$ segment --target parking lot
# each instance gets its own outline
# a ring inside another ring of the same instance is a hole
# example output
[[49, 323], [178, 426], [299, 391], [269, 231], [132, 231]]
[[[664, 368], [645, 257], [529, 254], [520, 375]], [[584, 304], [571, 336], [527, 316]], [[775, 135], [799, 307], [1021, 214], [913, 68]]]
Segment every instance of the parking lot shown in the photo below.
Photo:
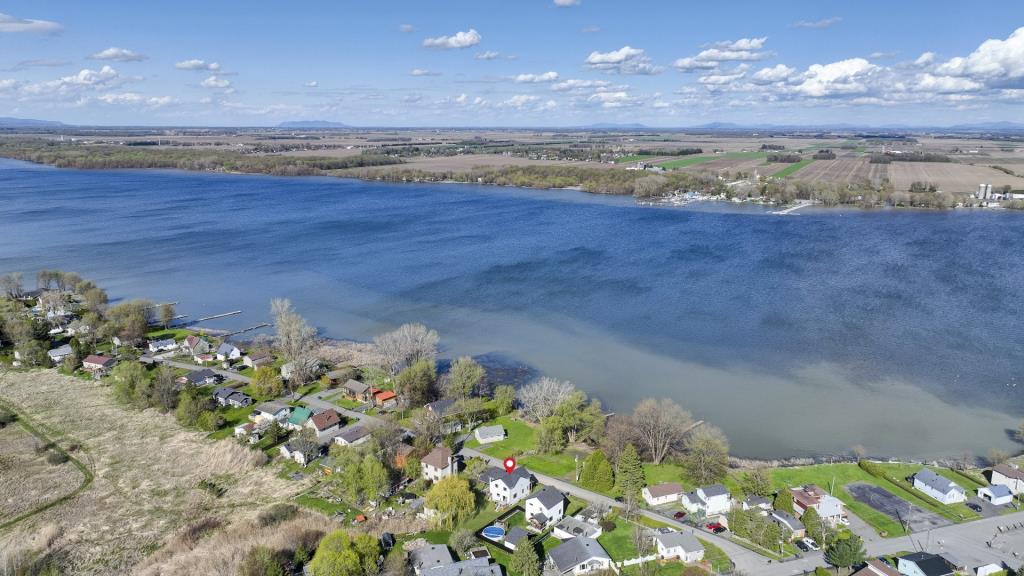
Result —
[[913, 532], [919, 532], [950, 525], [950, 521], [936, 514], [912, 505], [882, 488], [873, 485], [862, 483], [853, 483], [846, 486], [846, 490], [857, 500], [906, 525]]

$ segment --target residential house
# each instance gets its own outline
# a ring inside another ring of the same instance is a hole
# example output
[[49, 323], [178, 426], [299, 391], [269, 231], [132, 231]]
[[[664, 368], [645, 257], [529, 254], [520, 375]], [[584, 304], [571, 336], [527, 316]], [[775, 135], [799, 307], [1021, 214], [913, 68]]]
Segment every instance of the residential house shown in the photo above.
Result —
[[263, 366], [269, 366], [275, 361], [272, 355], [266, 352], [254, 352], [256, 353], [247, 354], [242, 357], [242, 363], [243, 365], [254, 369]]
[[682, 506], [692, 513], [699, 513], [706, 517], [724, 514], [730, 510], [732, 503], [731, 495], [721, 483], [699, 488], [695, 491], [682, 494], [681, 498]]
[[789, 540], [799, 539], [806, 536], [806, 532], [805, 527], [801, 521], [784, 510], [774, 510], [771, 515], [771, 520], [778, 524]]
[[295, 431], [301, 431], [306, 425], [313, 413], [311, 409], [303, 407], [294, 407], [284, 425], [285, 428]]
[[791, 489], [796, 516], [800, 518], [808, 508], [814, 508], [820, 518], [836, 526], [846, 514], [842, 501], [826, 492], [815, 484], [809, 484], [799, 488]]
[[642, 489], [642, 496], [649, 506], [658, 506], [675, 503], [679, 502], [684, 490], [680, 484], [676, 483], [663, 483], [649, 486]]
[[95, 374], [102, 374], [107, 372], [115, 366], [117, 362], [117, 360], [111, 357], [99, 355], [89, 355], [82, 361], [82, 368], [86, 371]]
[[505, 429], [500, 425], [493, 425], [491, 426], [481, 426], [474, 431], [474, 436], [480, 444], [487, 444], [497, 442], [503, 440], [506, 434]]
[[488, 497], [500, 507], [514, 504], [528, 495], [532, 485], [532, 474], [525, 468], [520, 466], [515, 468], [511, 473], [502, 468], [492, 467], [486, 470], [481, 476], [480, 480], [488, 484]]
[[464, 426], [462, 421], [454, 410], [455, 404], [455, 400], [451, 399], [442, 399], [424, 405], [424, 409], [438, 418], [442, 421], [441, 431], [445, 434], [450, 434], [460, 432]]
[[449, 565], [454, 563], [454, 558], [446, 545], [442, 544], [438, 545], [429, 544], [418, 549], [411, 551], [409, 555], [410, 561], [416, 575], [422, 575], [427, 571], [434, 568]]
[[694, 535], [688, 532], [668, 532], [664, 533], [656, 532], [653, 537], [659, 559], [663, 560], [678, 559], [685, 563], [699, 562], [703, 559], [705, 550], [703, 546]]
[[546, 566], [554, 572], [561, 575], [571, 574], [577, 576], [594, 572], [612, 569], [613, 564], [611, 558], [599, 543], [593, 539], [581, 537], [577, 537], [565, 541], [549, 551], [546, 560]]
[[409, 457], [414, 451], [414, 447], [407, 444], [402, 443], [395, 448], [395, 452], [393, 460], [394, 467], [399, 470], [404, 470]]
[[979, 497], [995, 505], [1007, 505], [1012, 503], [1014, 496], [1009, 487], [1002, 485], [993, 485], [985, 487], [979, 488], [977, 492]]
[[253, 399], [246, 394], [230, 388], [224, 387], [216, 389], [213, 395], [214, 399], [219, 406], [232, 407], [244, 407], [253, 404]]
[[991, 469], [990, 483], [994, 485], [1003, 485], [1008, 487], [1014, 495], [1024, 493], [1024, 471], [1021, 471], [1016, 465], [1003, 463], [995, 466]]
[[974, 570], [975, 576], [991, 576], [1008, 574], [1007, 568], [1000, 564], [992, 563], [980, 566], [977, 566]]
[[341, 429], [342, 423], [342, 419], [339, 413], [333, 409], [326, 409], [315, 414], [306, 422], [305, 427], [311, 429], [315, 432], [318, 441], [323, 442], [333, 436]]
[[[345, 446], [352, 446], [361, 444], [367, 442], [371, 437], [371, 431], [366, 427], [359, 425], [355, 425], [344, 429], [337, 435], [333, 439], [335, 443]], [[412, 446], [408, 446], [410, 451], [412, 450]], [[403, 444], [400, 446], [407, 446]]]
[[456, 562], [443, 566], [433, 568], [424, 573], [428, 576], [502, 576], [502, 569], [500, 564], [492, 563], [489, 557], [477, 557]]
[[149, 352], [153, 353], [176, 350], [179, 347], [173, 338], [166, 338], [168, 339], [153, 340], [148, 343], [148, 348]]
[[238, 438], [247, 438], [249, 442], [254, 444], [260, 440], [260, 432], [254, 422], [245, 422], [234, 427], [233, 431], [233, 435]]
[[877, 559], [869, 559], [863, 568], [854, 573], [852, 576], [901, 576], [898, 571]]
[[283, 402], [277, 401], [269, 401], [256, 406], [250, 416], [253, 421], [258, 422], [264, 421], [268, 423], [276, 421], [282, 424], [286, 422], [290, 415], [292, 408]]
[[505, 547], [514, 550], [523, 542], [529, 542], [529, 533], [521, 527], [517, 526], [510, 529], [504, 538], [503, 543]]
[[772, 503], [767, 498], [759, 496], [748, 496], [742, 501], [741, 506], [744, 511], [756, 510], [763, 516], [767, 516], [772, 509]]
[[552, 535], [559, 540], [565, 540], [577, 537], [583, 537], [595, 539], [599, 537], [603, 532], [600, 525], [585, 521], [577, 517], [568, 516], [563, 518], [555, 524], [552, 531]]
[[384, 390], [378, 390], [373, 397], [374, 403], [378, 408], [385, 409], [392, 409], [397, 407], [398, 402], [397, 395], [394, 391]]
[[366, 384], [353, 379], [348, 379], [341, 387], [346, 398], [356, 401], [362, 402], [366, 402], [370, 400], [370, 396], [368, 393], [370, 387]]
[[[307, 369], [308, 374], [313, 377], [317, 377], [321, 369], [320, 361], [315, 358], [309, 358], [303, 361]], [[290, 380], [296, 367], [295, 362], [290, 362], [281, 366], [280, 371], [283, 380]]]
[[947, 505], [966, 501], [966, 495], [965, 490], [954, 482], [946, 478], [939, 475], [930, 469], [923, 468], [912, 476], [913, 487], [940, 502]]
[[187, 336], [181, 345], [182, 350], [191, 356], [195, 357], [200, 355], [209, 353], [211, 350], [211, 346], [209, 342], [197, 335]]
[[902, 556], [897, 558], [897, 569], [900, 574], [906, 576], [952, 576], [955, 570], [940, 556], [925, 552], [917, 552]]
[[69, 344], [64, 344], [60, 346], [49, 350], [47, 354], [53, 364], [59, 364], [64, 361], [64, 359], [73, 354], [74, 352]]
[[221, 376], [209, 368], [195, 370], [190, 372], [184, 376], [180, 377], [176, 380], [179, 384], [197, 386], [201, 386], [217, 384], [221, 381]]
[[216, 357], [218, 361], [231, 361], [236, 360], [242, 357], [242, 353], [240, 349], [229, 343], [225, 342], [218, 347], [216, 353]]
[[455, 464], [452, 451], [446, 447], [440, 446], [435, 448], [421, 459], [421, 473], [422, 477], [433, 482], [455, 474]]
[[299, 438], [289, 440], [289, 441], [280, 447], [280, 453], [286, 458], [291, 459], [303, 466], [306, 466], [322, 454], [322, 447], [317, 443]]
[[546, 486], [529, 496], [525, 501], [525, 515], [528, 522], [536, 529], [542, 530], [559, 521], [564, 517], [565, 496], [558, 490], [550, 486]]

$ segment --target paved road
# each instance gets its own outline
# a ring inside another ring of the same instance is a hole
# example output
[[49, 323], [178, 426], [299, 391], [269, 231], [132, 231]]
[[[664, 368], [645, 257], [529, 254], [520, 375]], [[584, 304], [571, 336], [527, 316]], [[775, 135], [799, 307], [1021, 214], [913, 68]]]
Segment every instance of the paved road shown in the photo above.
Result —
[[[198, 370], [206, 368], [192, 363], [156, 356], [148, 356], [143, 358], [143, 362], [147, 358], [154, 362], [165, 364], [178, 368], [189, 370]], [[210, 368], [212, 371], [228, 380], [231, 380], [248, 384], [252, 381], [250, 377], [244, 376], [232, 371], [215, 368]]]

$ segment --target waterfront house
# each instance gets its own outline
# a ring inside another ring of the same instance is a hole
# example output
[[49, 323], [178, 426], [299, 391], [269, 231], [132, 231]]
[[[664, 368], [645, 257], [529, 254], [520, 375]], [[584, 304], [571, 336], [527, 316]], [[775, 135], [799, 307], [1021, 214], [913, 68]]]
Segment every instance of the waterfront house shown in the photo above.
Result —
[[609, 555], [596, 540], [582, 537], [577, 537], [565, 541], [548, 552], [545, 564], [547, 568], [560, 575], [566, 575], [570, 574], [577, 576], [612, 569], [612, 561]]
[[[311, 377], [317, 377], [321, 370], [321, 365], [318, 359], [314, 358], [308, 358], [301, 361], [306, 368], [306, 373]], [[290, 362], [281, 366], [280, 371], [283, 380], [289, 380], [291, 379], [296, 368], [295, 362]]]
[[243, 365], [254, 369], [263, 366], [267, 366], [272, 364], [274, 360], [273, 356], [266, 352], [257, 352], [245, 355], [242, 359], [242, 363]]
[[918, 552], [901, 556], [897, 558], [897, 569], [899, 574], [907, 576], [952, 576], [955, 572], [953, 568], [940, 556], [925, 552]]
[[181, 346], [184, 351], [191, 356], [195, 357], [200, 355], [209, 353], [211, 349], [209, 342], [197, 335], [191, 335], [186, 337]]
[[741, 502], [741, 507], [744, 511], [755, 510], [759, 512], [763, 516], [767, 516], [772, 509], [772, 503], [767, 498], [759, 496], [748, 496]]
[[435, 482], [441, 479], [455, 474], [455, 464], [452, 451], [446, 447], [440, 446], [435, 448], [429, 453], [421, 459], [421, 473], [422, 477], [430, 481]]
[[497, 442], [503, 440], [505, 437], [505, 429], [500, 425], [493, 425], [491, 426], [481, 426], [474, 431], [474, 436], [480, 444], [487, 444]]
[[73, 350], [69, 344], [64, 344], [60, 346], [49, 350], [47, 354], [53, 364], [58, 364], [64, 361], [64, 359], [73, 354]]
[[966, 495], [965, 490], [954, 482], [937, 474], [928, 468], [923, 468], [912, 476], [912, 483], [914, 488], [926, 494], [932, 498], [944, 504], [952, 504], [966, 501]]
[[152, 353], [175, 350], [178, 346], [173, 338], [166, 338], [168, 339], [153, 340], [148, 343], [148, 350]]
[[208, 368], [196, 370], [190, 372], [184, 376], [178, 378], [176, 381], [182, 385], [201, 386], [217, 384], [221, 381], [221, 377], [212, 370]]
[[362, 402], [368, 402], [370, 398], [368, 392], [370, 388], [367, 384], [353, 379], [348, 379], [342, 386], [342, 391], [347, 399]]
[[529, 496], [525, 501], [525, 516], [530, 525], [536, 529], [542, 530], [559, 521], [564, 517], [565, 496], [558, 490], [550, 486], [546, 486]]
[[695, 491], [681, 494], [681, 503], [690, 513], [698, 513], [708, 517], [727, 513], [732, 505], [731, 495], [721, 483], [699, 488]]
[[322, 451], [321, 446], [316, 443], [300, 438], [290, 440], [280, 447], [280, 454], [286, 458], [291, 459], [303, 466], [307, 465], [321, 455]]
[[481, 476], [480, 480], [488, 485], [488, 497], [500, 507], [511, 505], [526, 497], [531, 489], [533, 477], [525, 467], [516, 467], [510, 474], [501, 468], [493, 467], [486, 470]]
[[807, 509], [811, 508], [815, 509], [820, 518], [834, 525], [838, 524], [846, 514], [844, 504], [839, 499], [832, 496], [816, 485], [809, 484], [799, 488], [791, 489], [796, 516], [801, 517]]
[[1005, 485], [1014, 495], [1024, 493], [1024, 471], [1021, 471], [1016, 465], [1003, 463], [993, 467], [990, 474], [990, 483], [994, 485]]
[[241, 350], [230, 343], [224, 342], [218, 348], [216, 352], [216, 357], [218, 361], [232, 361], [241, 358], [242, 354]]
[[680, 484], [676, 483], [662, 483], [645, 487], [642, 490], [642, 496], [649, 506], [660, 506], [679, 502], [684, 490]]
[[[361, 444], [367, 442], [371, 437], [371, 431], [366, 427], [359, 425], [354, 425], [340, 431], [340, 433], [333, 438], [334, 442], [343, 446], [352, 446]], [[409, 446], [410, 452], [413, 448]], [[400, 446], [408, 446], [404, 444]], [[398, 452], [396, 450], [396, 457]]]
[[283, 424], [289, 418], [292, 408], [283, 402], [277, 401], [269, 401], [256, 406], [250, 416], [253, 421], [258, 422], [264, 421], [269, 424], [272, 420]]
[[315, 414], [306, 422], [305, 427], [314, 431], [318, 441], [322, 442], [334, 435], [341, 429], [342, 419], [339, 413], [333, 409], [326, 409]]
[[800, 539], [806, 536], [806, 532], [805, 527], [801, 521], [784, 510], [774, 510], [771, 514], [771, 520], [779, 525], [788, 540]]
[[1006, 485], [992, 485], [985, 487], [979, 488], [977, 492], [979, 497], [995, 505], [1007, 505], [1012, 503], [1014, 495]]
[[95, 374], [102, 374], [107, 372], [115, 366], [117, 362], [117, 360], [111, 357], [100, 355], [89, 355], [83, 360], [82, 367], [85, 371]]
[[451, 399], [441, 399], [424, 405], [424, 409], [435, 416], [442, 421], [441, 430], [443, 434], [450, 434], [460, 432], [463, 428], [463, 423], [458, 414], [454, 411], [455, 401]]
[[668, 532], [664, 533], [656, 532], [653, 537], [659, 560], [666, 560], [677, 559], [685, 563], [692, 563], [701, 561], [704, 556], [704, 547], [693, 534], [686, 532]]
[[301, 431], [312, 415], [312, 410], [305, 407], [295, 407], [292, 410], [288, 418], [284, 424], [284, 427], [290, 430], [297, 431]]

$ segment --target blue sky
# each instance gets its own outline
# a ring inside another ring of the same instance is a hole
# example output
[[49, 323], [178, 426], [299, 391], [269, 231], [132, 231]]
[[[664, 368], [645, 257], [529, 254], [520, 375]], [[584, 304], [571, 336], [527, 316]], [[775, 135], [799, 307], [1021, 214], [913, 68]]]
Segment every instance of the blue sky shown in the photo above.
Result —
[[179, 125], [271, 125], [284, 120], [325, 119], [360, 126], [566, 126], [608, 122], [677, 127], [711, 122], [776, 123], [952, 124], [981, 121], [1024, 121], [1024, 2], [831, 2], [715, 2], [575, 0], [354, 2], [306, 0], [300, 2], [96, 1], [0, 1], [0, 114], [86, 124]]

